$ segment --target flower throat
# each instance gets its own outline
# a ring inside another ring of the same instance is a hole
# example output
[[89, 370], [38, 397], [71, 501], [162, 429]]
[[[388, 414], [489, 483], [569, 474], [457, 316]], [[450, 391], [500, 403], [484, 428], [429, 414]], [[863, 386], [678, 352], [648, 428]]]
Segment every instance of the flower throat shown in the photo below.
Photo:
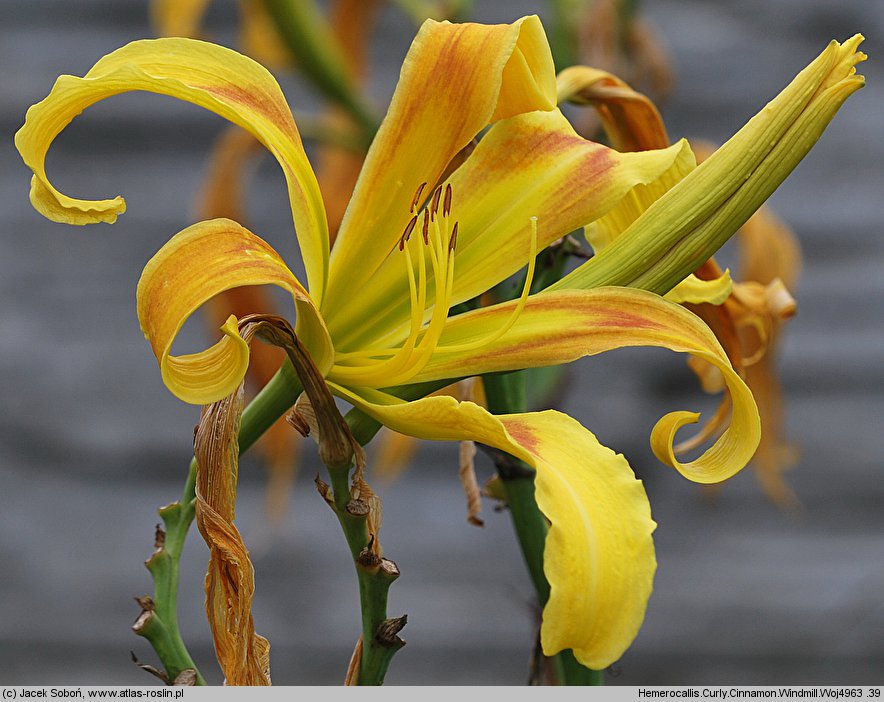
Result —
[[459, 353], [481, 349], [497, 340], [513, 326], [525, 307], [535, 272], [537, 247], [537, 217], [531, 217], [531, 235], [526, 278], [520, 297], [507, 321], [491, 333], [457, 345], [439, 345], [452, 304], [458, 223], [451, 217], [453, 194], [451, 185], [439, 186], [415, 214], [427, 183], [423, 183], [416, 189], [409, 212], [413, 215], [398, 241], [398, 252], [405, 256], [411, 309], [408, 337], [399, 345], [385, 348], [368, 348], [352, 352], [338, 353], [330, 377], [338, 382], [369, 387], [389, 387], [406, 383], [420, 373], [434, 354]]

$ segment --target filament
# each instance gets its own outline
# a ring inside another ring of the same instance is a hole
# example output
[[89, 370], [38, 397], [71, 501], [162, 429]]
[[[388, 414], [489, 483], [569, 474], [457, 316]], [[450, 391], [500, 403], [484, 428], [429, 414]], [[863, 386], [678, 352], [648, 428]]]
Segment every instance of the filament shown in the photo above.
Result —
[[[409, 293], [410, 317], [407, 336], [397, 347], [369, 348], [336, 354], [335, 364], [329, 377], [336, 382], [367, 387], [389, 387], [406, 383], [420, 373], [435, 353], [455, 353], [474, 350], [495, 342], [510, 330], [525, 308], [535, 274], [537, 247], [537, 217], [531, 217], [529, 253], [526, 278], [521, 294], [507, 321], [492, 333], [475, 340], [457, 345], [440, 345], [439, 341], [446, 327], [453, 298], [458, 222], [452, 222], [453, 193], [450, 183], [435, 189], [424, 204], [411, 218], [399, 240], [398, 249], [404, 256]], [[418, 208], [426, 183], [417, 188], [411, 203], [410, 214]], [[429, 312], [429, 276], [427, 256], [433, 275], [432, 311]], [[411, 237], [420, 223], [420, 236]]]

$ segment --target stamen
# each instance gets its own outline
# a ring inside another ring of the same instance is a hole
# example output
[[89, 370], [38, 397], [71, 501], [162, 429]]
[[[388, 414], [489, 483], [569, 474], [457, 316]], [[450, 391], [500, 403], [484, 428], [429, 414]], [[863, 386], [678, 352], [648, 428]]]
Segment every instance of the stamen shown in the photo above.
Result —
[[410, 211], [413, 215], [415, 208], [420, 200], [420, 197], [423, 191], [427, 184], [427, 182], [423, 182], [417, 189], [415, 193], [411, 202]]
[[429, 233], [428, 228], [429, 226], [430, 216], [428, 211], [424, 210], [424, 217], [423, 221], [422, 230], [423, 240], [425, 245], [429, 245]]
[[[417, 226], [421, 211], [411, 217], [399, 241], [399, 250], [404, 251], [411, 312], [407, 338], [392, 347], [363, 348], [357, 351], [337, 353], [333, 376], [346, 383], [371, 387], [399, 385], [406, 383], [421, 371], [434, 355], [443, 332], [446, 327], [454, 291], [454, 262], [459, 224], [451, 225], [450, 213], [453, 192], [448, 184], [444, 189], [440, 186], [435, 190], [430, 202], [423, 210], [421, 229], [423, 244], [410, 245], [410, 238]], [[420, 187], [415, 196], [415, 207], [419, 202], [421, 191]], [[431, 274], [434, 290], [429, 291]], [[415, 252], [418, 256], [418, 262], [413, 261]], [[428, 255], [432, 267], [425, 261]], [[432, 304], [429, 298], [433, 294]]]
[[440, 200], [442, 193], [442, 189], [440, 185], [434, 192], [431, 207], [430, 205], [431, 218], [435, 220], [435, 215], [437, 214], [439, 207]]
[[405, 247], [405, 243], [409, 240], [412, 233], [417, 223], [418, 215], [414, 215], [406, 227], [399, 241], [399, 250], [403, 251]]
[[437, 346], [436, 351], [449, 353], [469, 351], [481, 348], [495, 342], [510, 330], [524, 310], [528, 299], [536, 268], [537, 244], [537, 216], [530, 217], [531, 225], [531, 235], [529, 259], [525, 282], [519, 300], [505, 324], [489, 335], [467, 343], [444, 346]]

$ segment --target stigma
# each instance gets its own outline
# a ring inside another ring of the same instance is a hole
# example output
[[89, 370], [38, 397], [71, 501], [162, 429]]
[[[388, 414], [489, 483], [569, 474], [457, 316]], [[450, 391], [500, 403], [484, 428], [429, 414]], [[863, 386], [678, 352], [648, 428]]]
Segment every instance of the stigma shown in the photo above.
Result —
[[435, 354], [449, 354], [476, 350], [495, 341], [512, 327], [524, 308], [534, 276], [537, 242], [537, 217], [531, 217], [531, 236], [527, 262], [527, 273], [521, 296], [507, 322], [499, 328], [478, 339], [459, 345], [441, 345], [440, 340], [454, 301], [455, 263], [459, 223], [452, 217], [454, 194], [450, 184], [439, 185], [425, 201], [421, 199], [427, 184], [423, 182], [415, 192], [409, 211], [412, 215], [400, 237], [392, 255], [403, 255], [410, 299], [410, 318], [407, 325], [407, 336], [396, 345], [386, 348], [368, 348], [337, 355], [330, 377], [338, 382], [367, 387], [388, 387], [405, 384], [419, 374]]

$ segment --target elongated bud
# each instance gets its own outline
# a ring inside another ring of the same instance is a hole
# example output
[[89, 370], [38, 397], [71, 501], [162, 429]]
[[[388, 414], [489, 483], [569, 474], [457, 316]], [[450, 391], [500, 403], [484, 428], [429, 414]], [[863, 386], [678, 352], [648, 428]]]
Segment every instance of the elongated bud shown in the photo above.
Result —
[[590, 288], [606, 285], [630, 286], [665, 294], [718, 250], [774, 191], [816, 142], [844, 101], [864, 84], [864, 78], [856, 74], [855, 65], [867, 57], [856, 49], [864, 37], [856, 35], [842, 45], [834, 41], [773, 100], [722, 147], [655, 202], [613, 242], [591, 260], [555, 284], [549, 289]]

